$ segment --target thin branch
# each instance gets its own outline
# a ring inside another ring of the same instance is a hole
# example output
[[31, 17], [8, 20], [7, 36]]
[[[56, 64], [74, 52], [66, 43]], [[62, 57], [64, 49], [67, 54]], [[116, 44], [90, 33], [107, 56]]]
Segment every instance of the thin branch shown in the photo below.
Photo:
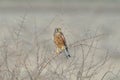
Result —
[[103, 76], [101, 79], [101, 80], [105, 80], [103, 79], [109, 74], [111, 74], [115, 76], [115, 77], [119, 77], [111, 71], [107, 71]]

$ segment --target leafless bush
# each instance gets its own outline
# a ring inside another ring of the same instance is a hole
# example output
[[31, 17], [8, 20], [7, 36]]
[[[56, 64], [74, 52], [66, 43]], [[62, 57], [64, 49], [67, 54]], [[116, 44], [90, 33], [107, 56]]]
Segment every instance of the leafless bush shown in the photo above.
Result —
[[[95, 35], [89, 37], [75, 42], [71, 44], [69, 44], [69, 49], [71, 53], [72, 57], [68, 59], [65, 58], [63, 54], [58, 55], [57, 56], [53, 47], [51, 51], [51, 46], [46, 45], [48, 41], [46, 40], [42, 40], [42, 36], [43, 37], [37, 30], [37, 26], [35, 26], [33, 31], [30, 36], [32, 38], [28, 39], [25, 39], [27, 38], [23, 37], [26, 32], [25, 29], [27, 28], [24, 26], [25, 22], [25, 16], [24, 16], [18, 25], [18, 26], [13, 29], [10, 34], [12, 34], [11, 35], [10, 39], [7, 39], [3, 40], [3, 43], [0, 48], [1, 53], [0, 70], [0, 79], [3, 80], [105, 80], [108, 74], [112, 74], [114, 77], [115, 78], [110, 80], [115, 80], [113, 79], [118, 78], [119, 72], [115, 74], [109, 69], [105, 71], [104, 70], [106, 65], [107, 65], [109, 59], [109, 52], [108, 50], [104, 50], [104, 51], [97, 47], [100, 39], [100, 37], [104, 36], [104, 34], [98, 34], [96, 30]], [[98, 59], [99, 53], [102, 53], [103, 55], [101, 59]], [[98, 75], [101, 73], [102, 73], [102, 75]]]

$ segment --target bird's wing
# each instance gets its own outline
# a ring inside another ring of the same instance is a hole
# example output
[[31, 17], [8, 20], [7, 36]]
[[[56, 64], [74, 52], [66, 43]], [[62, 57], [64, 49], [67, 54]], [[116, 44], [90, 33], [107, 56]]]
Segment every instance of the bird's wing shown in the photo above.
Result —
[[61, 46], [66, 46], [66, 42], [65, 38], [63, 34], [59, 33], [60, 34], [56, 34], [54, 38], [54, 41], [56, 45]]
[[60, 33], [65, 45], [66, 45], [66, 40], [63, 34], [64, 33]]

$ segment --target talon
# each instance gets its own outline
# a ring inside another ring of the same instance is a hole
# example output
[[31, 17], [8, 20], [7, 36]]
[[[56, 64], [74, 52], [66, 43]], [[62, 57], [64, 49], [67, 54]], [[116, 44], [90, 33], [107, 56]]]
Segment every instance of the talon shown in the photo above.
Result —
[[59, 54], [59, 51], [57, 49], [56, 54]]
[[56, 53], [56, 54], [60, 54], [61, 52], [59, 48], [57, 48]]

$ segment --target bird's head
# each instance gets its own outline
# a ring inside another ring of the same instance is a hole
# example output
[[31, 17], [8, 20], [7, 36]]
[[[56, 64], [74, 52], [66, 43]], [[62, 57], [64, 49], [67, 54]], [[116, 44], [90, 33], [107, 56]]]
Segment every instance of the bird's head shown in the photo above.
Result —
[[57, 28], [56, 27], [55, 32], [61, 32], [61, 28]]

